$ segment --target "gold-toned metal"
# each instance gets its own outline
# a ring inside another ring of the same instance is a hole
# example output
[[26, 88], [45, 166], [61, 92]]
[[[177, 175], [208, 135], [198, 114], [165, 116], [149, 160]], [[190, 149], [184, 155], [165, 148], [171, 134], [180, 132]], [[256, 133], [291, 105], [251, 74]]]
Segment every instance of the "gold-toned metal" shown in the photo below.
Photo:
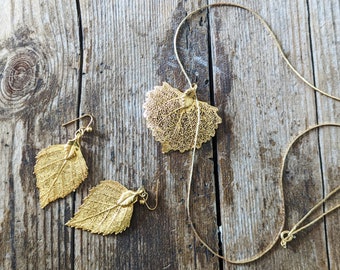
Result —
[[292, 241], [295, 237], [295, 235], [290, 232], [291, 231], [285, 230], [283, 231], [282, 231], [280, 235], [281, 239], [281, 243], [280, 243], [283, 248], [286, 248], [287, 246], [287, 242], [288, 242]]
[[116, 234], [123, 232], [129, 227], [133, 211], [133, 206], [137, 201], [141, 204], [146, 204], [148, 198], [148, 194], [144, 188], [145, 187], [140, 187], [136, 192], [128, 189], [116, 181], [110, 180], [103, 180], [95, 187], [90, 190], [89, 195], [85, 198], [83, 203], [72, 219], [65, 224], [68, 226], [89, 231], [93, 233], [106, 235], [115, 233]]
[[71, 120], [66, 123], [62, 124], [63, 127], [83, 118], [88, 117], [90, 118], [90, 120], [88, 124], [84, 129], [84, 130], [88, 132], [92, 131], [92, 130], [91, 126], [94, 120], [93, 121], [93, 116], [90, 114], [85, 114], [77, 118]]
[[[197, 85], [194, 85], [183, 93], [179, 90], [171, 86], [164, 81], [162, 86], [156, 86], [153, 90], [148, 92], [144, 106], [144, 116], [146, 119], [148, 128], [150, 128], [157, 141], [161, 142], [162, 146], [162, 152], [165, 153], [171, 150], [178, 150], [182, 152], [193, 149], [195, 144], [197, 149], [201, 147], [202, 143], [209, 141], [215, 135], [215, 131], [220, 123], [222, 122], [217, 113], [218, 109], [205, 102], [197, 101], [196, 92]], [[198, 137], [195, 139], [197, 123], [199, 124]], [[196, 107], [198, 103], [199, 108]]]
[[157, 182], [156, 191], [155, 204], [152, 208], [148, 203], [147, 201], [148, 199], [148, 193], [146, 193], [146, 198], [145, 196], [144, 200], [145, 201], [141, 200], [140, 201], [141, 204], [145, 204], [147, 208], [151, 211], [154, 211], [158, 206], [158, 197], [159, 183], [159, 179]]
[[71, 121], [63, 125], [64, 126], [86, 116], [90, 117], [91, 119], [89, 123], [86, 127], [82, 127], [77, 130], [73, 139], [68, 140], [66, 144], [62, 144], [52, 145], [41, 150], [36, 157], [36, 163], [34, 167], [34, 172], [37, 179], [37, 187], [39, 191], [40, 204], [42, 208], [51, 202], [59, 198], [63, 198], [77, 188], [84, 180], [88, 174], [88, 169], [81, 151], [80, 141], [85, 132], [89, 132], [93, 129], [89, 126], [93, 123], [93, 117], [88, 114]]

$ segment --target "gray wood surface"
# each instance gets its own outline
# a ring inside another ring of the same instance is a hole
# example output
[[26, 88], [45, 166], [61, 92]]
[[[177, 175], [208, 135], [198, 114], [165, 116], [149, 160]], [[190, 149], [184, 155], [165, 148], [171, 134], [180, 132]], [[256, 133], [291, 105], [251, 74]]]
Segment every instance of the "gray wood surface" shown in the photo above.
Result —
[[[217, 259], [194, 236], [186, 215], [185, 204], [191, 154], [174, 152], [164, 155], [148, 129], [142, 114], [146, 92], [165, 81], [182, 90], [189, 88], [174, 56], [172, 42], [175, 29], [187, 13], [213, 1], [42, 1], [4, 0], [0, 10], [0, 156], [1, 160], [0, 197], [0, 269], [339, 269], [340, 261], [339, 225], [340, 219], [338, 210], [300, 234], [284, 250], [278, 242], [263, 258], [247, 265], [233, 265]], [[325, 122], [340, 122], [340, 104], [315, 92], [303, 83], [286, 65], [268, 33], [256, 18], [248, 12], [237, 8], [222, 7], [203, 11], [192, 17], [183, 27], [179, 35], [178, 50], [189, 77], [198, 84], [198, 95], [200, 99], [216, 105], [223, 120], [214, 139], [197, 152], [191, 201], [194, 224], [204, 240], [214, 249], [222, 248], [222, 254], [233, 260], [248, 258], [261, 252], [279, 232], [282, 222], [288, 230], [320, 199], [339, 184], [340, 129], [327, 127], [310, 133], [297, 142], [288, 156], [283, 183], [284, 192], [279, 190], [279, 171], [284, 150], [292, 139], [309, 126]], [[327, 92], [339, 97], [340, 5], [337, 0], [327, 1], [247, 1], [236, 2], [256, 10], [271, 26], [291, 62], [305, 78]], [[160, 180], [159, 206], [153, 213], [141, 205], [136, 205], [130, 228], [120, 235], [100, 236], [63, 226], [78, 208], [89, 189], [104, 179], [116, 180], [133, 190], [143, 185], [150, 193], [150, 203], [154, 203], [156, 184]], [[88, 112], [95, 116], [94, 131], [83, 136], [82, 150], [89, 169], [89, 176], [74, 193], [41, 209], [33, 171], [36, 154], [48, 145], [67, 142], [77, 128], [76, 124], [62, 128], [61, 124]], [[325, 210], [340, 202], [338, 194], [324, 206]], [[281, 215], [284, 197], [286, 216]]]

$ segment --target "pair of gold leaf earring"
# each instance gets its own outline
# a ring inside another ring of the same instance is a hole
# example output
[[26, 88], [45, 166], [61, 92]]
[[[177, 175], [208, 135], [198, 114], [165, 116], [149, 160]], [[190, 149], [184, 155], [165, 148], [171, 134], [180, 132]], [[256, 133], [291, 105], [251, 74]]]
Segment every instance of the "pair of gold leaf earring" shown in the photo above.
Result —
[[[214, 135], [221, 118], [217, 114], [217, 108], [197, 99], [196, 94], [197, 85], [193, 84], [189, 89], [184, 92], [172, 87], [165, 81], [162, 86], [156, 86], [152, 91], [148, 92], [144, 108], [144, 117], [156, 140], [161, 142], [163, 154], [171, 150], [183, 152], [195, 148], [199, 148]], [[86, 117], [90, 118], [88, 126], [79, 128], [75, 133], [75, 137], [64, 144], [52, 145], [40, 151], [37, 156], [34, 171], [37, 178], [37, 186], [39, 190], [40, 204], [42, 208], [54, 200], [65, 197], [77, 188], [84, 181], [88, 174], [88, 169], [81, 151], [81, 137], [87, 132], [92, 132], [93, 115], [86, 114], [61, 125], [64, 126]], [[155, 207], [150, 207], [147, 202], [148, 194], [142, 186], [136, 191], [129, 190], [117, 181], [105, 180], [91, 190], [76, 214], [66, 225], [95, 233], [104, 234], [120, 233], [129, 227], [133, 211], [133, 204], [137, 202], [146, 205], [149, 210], [155, 210], [158, 202], [157, 195]], [[196, 125], [200, 130], [195, 130]]]
[[[40, 206], [43, 208], [51, 202], [64, 197], [76, 190], [81, 183], [85, 180], [88, 174], [88, 169], [84, 158], [81, 151], [81, 139], [84, 134], [92, 131], [93, 115], [86, 114], [62, 125], [65, 126], [69, 124], [85, 117], [89, 117], [90, 121], [86, 127], [82, 127], [77, 130], [73, 139], [68, 140], [66, 144], [60, 144], [52, 145], [40, 151], [36, 157], [36, 164], [33, 169], [37, 179], [37, 187], [39, 190]], [[92, 188], [73, 218], [66, 223], [66, 225], [96, 233], [105, 235], [114, 233], [116, 234], [120, 233], [130, 226], [130, 221], [132, 216], [134, 203], [138, 202], [146, 205], [149, 210], [154, 210], [157, 206], [157, 196], [155, 207], [150, 207], [147, 202], [148, 198], [148, 194], [142, 186], [136, 191], [129, 190], [118, 182], [111, 180], [103, 180], [96, 187]]]

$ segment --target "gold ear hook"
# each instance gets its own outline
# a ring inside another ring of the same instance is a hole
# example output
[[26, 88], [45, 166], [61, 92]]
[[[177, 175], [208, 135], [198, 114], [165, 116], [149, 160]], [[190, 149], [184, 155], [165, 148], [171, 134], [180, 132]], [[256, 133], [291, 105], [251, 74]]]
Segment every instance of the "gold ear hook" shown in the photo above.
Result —
[[156, 190], [155, 205], [154, 207], [150, 207], [150, 206], [147, 202], [148, 195], [146, 198], [144, 203], [146, 206], [150, 211], [154, 211], [157, 208], [158, 204], [158, 195], [159, 183], [159, 179], [157, 182]]
[[90, 122], [88, 124], [85, 128], [85, 131], [90, 131], [93, 129], [90, 127], [93, 122], [93, 116], [90, 114], [85, 114], [81, 116], [70, 121], [61, 125], [64, 127], [65, 127], [65, 126], [70, 124], [85, 117], [89, 117], [90, 118]]

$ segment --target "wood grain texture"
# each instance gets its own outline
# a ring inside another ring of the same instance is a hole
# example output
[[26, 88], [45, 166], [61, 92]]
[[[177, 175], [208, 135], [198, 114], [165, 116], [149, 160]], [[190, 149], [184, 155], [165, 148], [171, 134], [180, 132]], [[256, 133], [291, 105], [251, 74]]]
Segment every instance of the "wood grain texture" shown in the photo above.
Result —
[[[191, 154], [174, 152], [164, 155], [148, 129], [142, 114], [146, 92], [165, 81], [184, 91], [188, 86], [175, 58], [172, 45], [175, 28], [188, 12], [214, 1], [98, 1], [39, 1], [5, 0], [0, 11], [0, 125], [1, 164], [0, 193], [0, 269], [299, 269], [339, 269], [339, 210], [301, 233], [284, 249], [277, 243], [262, 259], [246, 265], [233, 265], [217, 259], [194, 237], [186, 215], [185, 204]], [[279, 188], [279, 171], [283, 153], [288, 143], [308, 126], [323, 122], [336, 122], [340, 120], [340, 104], [314, 92], [294, 75], [282, 59], [269, 34], [254, 16], [242, 9], [222, 7], [199, 12], [184, 24], [178, 38], [179, 54], [191, 80], [198, 84], [198, 98], [218, 106], [223, 122], [219, 127], [216, 138], [197, 151], [191, 201], [194, 224], [204, 240], [216, 251], [221, 246], [223, 255], [231, 259], [245, 259], [262, 251], [279, 231], [283, 220], [288, 230], [320, 199], [339, 183], [340, 128], [327, 128], [308, 133], [295, 144], [288, 157], [283, 182], [283, 193]], [[236, 1], [255, 10], [269, 23], [294, 67], [307, 79], [328, 92], [339, 96], [339, 62], [340, 10], [338, 1], [252, 1]], [[95, 117], [94, 131], [85, 135], [82, 141], [82, 151], [89, 170], [88, 177], [73, 194], [40, 209], [33, 168], [37, 151], [52, 144], [63, 143], [72, 137], [77, 125], [71, 125], [64, 129], [60, 125], [84, 113], [92, 113]], [[152, 212], [142, 205], [135, 205], [130, 228], [120, 235], [100, 236], [64, 226], [81, 204], [89, 189], [105, 179], [117, 180], [131, 190], [143, 185], [150, 194], [150, 204], [154, 203], [156, 183], [160, 180], [159, 207]], [[337, 194], [323, 209], [328, 209], [340, 200]], [[281, 215], [284, 197], [286, 216]]]
[[[280, 231], [284, 218], [282, 214], [283, 196], [279, 189], [279, 172], [283, 150], [296, 132], [303, 130], [309, 125], [306, 115], [299, 114], [301, 107], [313, 119], [313, 108], [307, 107], [307, 104], [314, 104], [313, 92], [299, 82], [282, 62], [277, 50], [273, 44], [271, 38], [256, 18], [243, 10], [232, 8], [222, 9], [212, 10], [212, 18], [216, 18], [212, 25], [212, 37], [216, 36], [216, 46], [213, 50], [213, 59], [216, 59], [216, 67], [221, 69], [221, 62], [225, 62], [227, 77], [221, 73], [214, 73], [216, 77], [215, 83], [218, 106], [223, 106], [225, 128], [221, 128], [217, 137], [220, 166], [221, 213], [222, 223], [225, 227], [223, 234], [224, 245], [227, 252], [226, 256], [234, 260], [238, 260], [255, 256], [267, 247], [273, 239]], [[279, 22], [278, 17], [293, 29], [299, 31], [295, 25], [298, 18], [294, 11], [295, 7], [290, 7], [289, 12], [282, 9], [271, 19], [270, 6], [269, 2], [266, 7], [265, 5], [251, 7], [261, 14], [272, 27], [278, 36], [282, 38], [284, 29], [275, 26]], [[298, 56], [307, 62], [306, 67], [311, 65], [305, 48], [297, 49], [302, 40], [286, 37], [292, 39], [283, 41], [283, 46], [287, 52], [286, 43], [292, 45], [290, 56], [294, 59]], [[282, 265], [282, 261], [267, 258], [276, 269]], [[268, 261], [261, 261], [253, 264], [253, 269], [264, 267]], [[306, 25], [306, 17], [299, 16], [300, 25]], [[286, 252], [280, 256], [284, 262]], [[298, 70], [304, 71], [301, 62]], [[291, 80], [298, 85], [292, 86]], [[229, 88], [223, 86], [230, 83]], [[309, 36], [303, 36], [307, 41]], [[278, 246], [275, 251], [280, 252]]]
[[[84, 35], [84, 70], [81, 112], [91, 111], [97, 115], [96, 127], [100, 137], [94, 138], [90, 166], [90, 179], [89, 184], [93, 185], [102, 179], [115, 179], [130, 188], [135, 188], [143, 184], [150, 191], [154, 190], [158, 179], [161, 187], [159, 208], [154, 213], [137, 206], [129, 229], [122, 235], [103, 238], [77, 231], [74, 240], [82, 242], [75, 250], [76, 268], [81, 269], [90, 264], [91, 268], [101, 268], [109, 262], [119, 265], [122, 269], [153, 269], [156, 265], [161, 269], [185, 269], [217, 267], [219, 262], [195, 241], [187, 220], [185, 209], [186, 180], [188, 176], [188, 168], [191, 154], [172, 153], [168, 155], [162, 155], [159, 147], [147, 129], [145, 120], [142, 115], [146, 92], [166, 80], [180, 88], [187, 87], [173, 58], [173, 49], [171, 45], [175, 26], [179, 23], [185, 11], [197, 8], [198, 4], [180, 4], [176, 6], [174, 2], [165, 2], [161, 4], [157, 1], [152, 1], [131, 3], [121, 1], [120, 3], [84, 1], [81, 6]], [[215, 203], [213, 167], [211, 145], [206, 145], [199, 158], [204, 166], [197, 172], [203, 177], [195, 189], [195, 203], [199, 209], [205, 209], [215, 217]], [[184, 37], [180, 42], [181, 54], [188, 58], [197, 51], [203, 51], [204, 58], [208, 56], [207, 37], [207, 22], [197, 29], [198, 18], [190, 31], [188, 25], [185, 29], [188, 43]], [[206, 224], [204, 232], [209, 231], [211, 242], [217, 243], [216, 225], [202, 213], [197, 217]], [[207, 67], [198, 67], [190, 73], [199, 72], [208, 77]], [[209, 98], [208, 84], [205, 89], [205, 99]], [[100, 261], [95, 258], [107, 257], [109, 261]], [[84, 185], [82, 190], [85, 196], [88, 186]], [[76, 199], [79, 206], [81, 196]], [[171, 74], [176, 73], [180, 80]], [[167, 70], [159, 69], [165, 65]], [[92, 249], [93, 245], [101, 248]], [[171, 68], [167, 63], [171, 61]], [[205, 77], [199, 76], [201, 81]]]
[[[312, 42], [315, 79], [316, 85], [334, 95], [339, 95], [339, 90], [338, 83], [340, 79], [339, 65], [340, 43], [339, 45], [340, 27], [339, 21], [340, 15], [340, 6], [338, 1], [332, 1], [322, 4], [315, 1], [310, 1], [311, 27], [311, 38]], [[323, 180], [324, 194], [326, 194], [339, 185], [340, 167], [339, 168], [340, 152], [340, 128], [326, 128], [319, 131], [319, 145], [321, 157], [321, 167]], [[324, 228], [327, 239], [329, 269], [339, 269], [340, 265], [340, 252], [339, 233], [340, 216], [338, 211], [324, 219]], [[340, 118], [340, 104], [317, 94], [317, 113], [319, 122], [337, 122]], [[326, 204], [325, 209], [329, 209], [339, 203], [340, 197], [338, 193], [330, 202]]]
[[51, 144], [66, 142], [68, 136], [73, 136], [74, 126], [66, 129], [60, 127], [61, 123], [77, 115], [77, 102], [79, 62], [79, 42], [77, 24], [76, 6], [65, 1], [56, 1], [52, 3], [43, 1], [3, 1], [1, 11], [0, 59], [1, 87], [0, 99], [1, 123], [1, 189], [0, 193], [1, 201], [0, 213], [1, 235], [1, 256], [0, 269], [71, 269], [72, 262], [72, 232], [63, 225], [70, 215], [70, 208], [72, 204], [72, 196], [52, 204], [44, 210], [40, 209], [33, 168], [35, 161], [35, 156], [39, 150]]
[[[290, 71], [282, 60], [269, 35], [252, 15], [239, 9], [233, 9], [212, 11], [212, 56], [215, 69], [222, 72], [214, 72], [215, 78], [214, 82], [217, 104], [224, 112], [224, 120], [225, 128], [220, 128], [217, 138], [218, 143], [219, 173], [221, 197], [221, 211], [224, 245], [228, 257], [234, 259], [248, 258], [261, 252], [279, 231], [282, 223], [282, 199], [284, 194], [286, 209], [286, 228], [291, 228], [323, 195], [323, 182], [317, 133], [313, 132], [300, 141], [288, 157], [283, 184], [285, 193], [280, 195], [279, 184], [279, 168], [283, 152], [294, 136], [309, 126], [318, 123], [317, 112], [325, 109], [317, 109], [313, 91], [306, 86]], [[308, 18], [308, 5], [301, 2], [297, 4], [275, 2], [275, 6], [283, 7], [273, 12], [274, 8], [269, 2], [250, 6], [264, 17], [279, 38], [285, 51], [292, 63], [308, 80], [313, 82], [313, 63], [311, 54]], [[318, 224], [303, 234], [286, 250], [277, 245], [264, 257], [250, 266], [241, 267], [227, 266], [228, 269], [265, 269], [269, 265], [274, 269], [329, 269], [326, 237], [323, 224]], [[338, 164], [335, 157], [330, 164]], [[337, 143], [335, 139], [326, 145]], [[313, 238], [307, 237], [313, 233]]]

